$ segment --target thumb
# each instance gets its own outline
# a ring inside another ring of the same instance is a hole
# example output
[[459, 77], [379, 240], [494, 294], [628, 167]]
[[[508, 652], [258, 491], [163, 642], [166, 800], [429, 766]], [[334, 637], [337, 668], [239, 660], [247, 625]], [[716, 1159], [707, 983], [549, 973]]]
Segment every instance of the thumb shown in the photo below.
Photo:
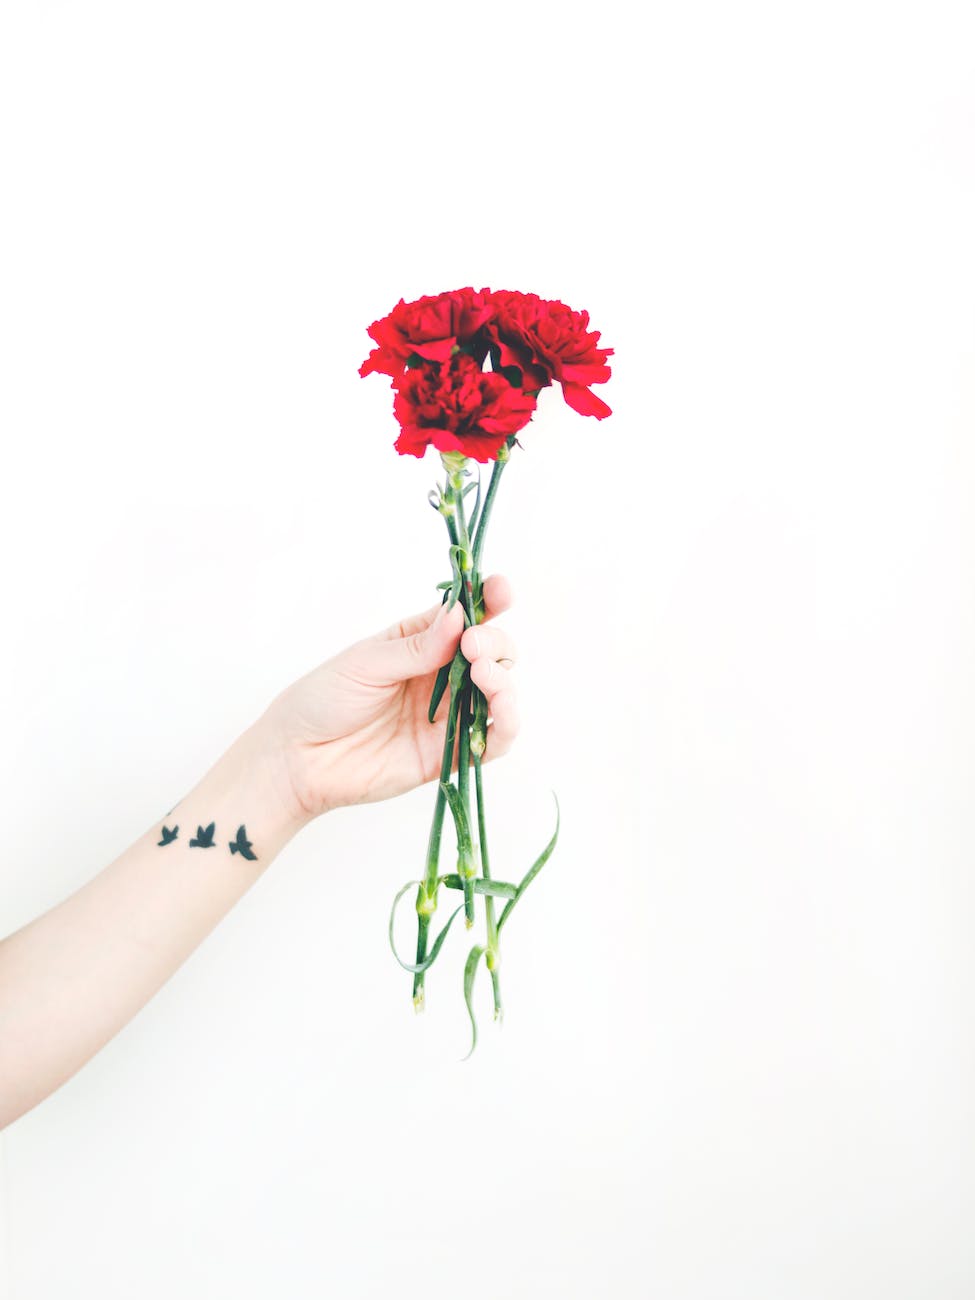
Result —
[[377, 682], [400, 682], [431, 673], [450, 661], [456, 651], [465, 623], [462, 606], [457, 602], [448, 610], [445, 603], [392, 628], [362, 645], [361, 667]]

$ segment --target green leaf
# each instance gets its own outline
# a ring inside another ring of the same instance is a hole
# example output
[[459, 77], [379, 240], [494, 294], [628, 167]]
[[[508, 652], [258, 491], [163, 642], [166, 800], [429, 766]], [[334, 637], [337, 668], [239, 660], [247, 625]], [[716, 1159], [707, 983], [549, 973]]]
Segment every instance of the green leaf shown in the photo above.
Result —
[[447, 799], [454, 821], [458, 844], [458, 856], [469, 863], [473, 856], [473, 847], [470, 827], [466, 809], [456, 786], [450, 782], [440, 782], [441, 787]]
[[449, 550], [452, 567], [455, 573], [460, 572], [462, 573], [471, 571], [472, 566], [470, 553], [461, 545], [452, 545]]
[[473, 538], [480, 512], [482, 500], [481, 495], [481, 474], [480, 465], [478, 465], [478, 474], [476, 486], [477, 490], [477, 495], [475, 501], [475, 505], [468, 523], [468, 537]]
[[472, 1043], [469, 1051], [463, 1060], [467, 1060], [475, 1049], [477, 1040], [477, 1026], [472, 1002], [474, 982], [478, 963], [485, 950], [483, 946], [475, 945], [471, 950], [465, 963], [464, 976], [464, 997], [472, 1028]]
[[557, 796], [553, 794], [556, 804], [557, 818], [555, 831], [547, 846], [533, 864], [518, 886], [515, 897], [509, 900], [502, 912], [497, 924], [497, 928], [499, 932], [516, 904], [532, 881], [548, 860], [555, 848], [558, 839], [560, 824], [560, 811]]
[[396, 949], [393, 934], [396, 909], [401, 898], [411, 887], [420, 885], [424, 882], [417, 880], [410, 880], [403, 888], [399, 890], [394, 899], [390, 916], [389, 927], [389, 939], [393, 954], [399, 964], [410, 973], [417, 974], [425, 971], [431, 966], [438, 955], [451, 924], [457, 915], [463, 908], [463, 904], [459, 905], [452, 914], [437, 937], [429, 954], [423, 962], [416, 964], [407, 963], [402, 960]]
[[496, 968], [490, 971], [492, 981], [494, 1012], [494, 1020], [500, 1024], [503, 1020], [503, 1006], [501, 996], [499, 978], [499, 972]]
[[[479, 877], [473, 881], [474, 892], [479, 894], [510, 899], [516, 898], [518, 887], [512, 883]], [[449, 889], [462, 890], [464, 885], [459, 874], [451, 873], [440, 877], [439, 882]]]
[[437, 710], [447, 687], [450, 673], [450, 663], [442, 666], [437, 673], [428, 710], [428, 721], [433, 724]]
[[479, 688], [473, 686], [473, 715], [471, 725], [471, 751], [476, 758], [480, 759], [486, 747], [487, 735], [487, 717], [488, 711], [486, 698]]
[[464, 560], [470, 558], [462, 547], [458, 545], [452, 545], [449, 549], [449, 554], [453, 575], [447, 602], [448, 610], [453, 608], [460, 596], [464, 581], [463, 572]]
[[474, 887], [474, 879], [476, 870], [470, 825], [465, 804], [457, 787], [449, 782], [441, 782], [441, 788], [445, 794], [454, 820], [458, 849], [458, 864], [460, 868], [460, 877], [463, 883], [465, 919], [468, 929], [472, 926], [475, 918]]
[[522, 388], [522, 372], [520, 368], [514, 365], [510, 365], [501, 368], [499, 372], [504, 376], [513, 387]]
[[459, 646], [449, 666], [448, 678], [452, 692], [458, 696], [463, 688], [470, 667]]

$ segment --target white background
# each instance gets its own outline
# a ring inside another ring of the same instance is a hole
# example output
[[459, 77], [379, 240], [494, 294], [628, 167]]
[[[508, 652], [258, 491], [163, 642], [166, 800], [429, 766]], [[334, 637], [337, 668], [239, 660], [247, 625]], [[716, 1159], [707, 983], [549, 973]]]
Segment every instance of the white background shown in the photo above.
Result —
[[485, 562], [513, 582], [524, 727], [513, 753], [486, 771], [496, 858], [522, 870], [549, 836], [554, 787], [563, 807], [563, 841], [505, 934], [506, 1024], [496, 1032], [482, 982], [483, 1041], [467, 1065], [459, 938], [430, 977], [428, 1014], [416, 1019], [384, 934], [391, 895], [420, 864], [433, 792], [333, 814], [304, 832], [141, 1014], [73, 1080], [3, 1133], [5, 1300], [315, 1297], [651, 1297], [663, 1300], [948, 1300], [975, 1295], [975, 1062], [973, 362], [975, 339], [975, 55], [964, 4], [584, 5], [219, 3], [7, 3], [0, 46], [0, 418], [2, 422], [2, 934], [60, 902], [159, 818], [289, 681], [356, 638], [430, 604], [447, 567], [441, 521], [424, 503], [438, 465], [396, 457], [388, 381], [358, 376], [370, 323], [402, 298], [468, 285], [531, 290], [587, 310], [614, 352], [607, 421], [580, 418], [548, 391], [502, 486]]

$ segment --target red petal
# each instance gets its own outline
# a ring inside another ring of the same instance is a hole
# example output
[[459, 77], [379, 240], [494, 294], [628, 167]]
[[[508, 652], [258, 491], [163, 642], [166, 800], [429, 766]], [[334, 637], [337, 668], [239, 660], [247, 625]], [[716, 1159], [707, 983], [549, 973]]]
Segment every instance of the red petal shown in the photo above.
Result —
[[372, 351], [367, 359], [362, 364], [358, 372], [360, 376], [365, 377], [371, 373], [386, 374], [395, 379], [402, 369], [402, 361], [398, 362], [378, 348]]
[[499, 449], [506, 441], [506, 434], [495, 435], [470, 433], [464, 435], [461, 440], [464, 453], [482, 463], [494, 460]]
[[495, 458], [497, 450], [506, 441], [506, 434], [495, 435], [476, 433], [469, 433], [459, 436], [442, 429], [432, 429], [427, 431], [431, 436], [432, 445], [439, 451], [448, 452], [458, 452], [484, 463]]
[[611, 408], [581, 384], [566, 382], [561, 383], [565, 401], [573, 409], [583, 415], [591, 415], [600, 420], [613, 413]]
[[526, 349], [516, 350], [504, 341], [498, 342], [500, 366], [514, 365], [521, 369], [525, 369], [531, 362], [531, 355]]
[[441, 362], [449, 360], [456, 340], [453, 336], [445, 339], [428, 342], [416, 343], [412, 345], [412, 350], [425, 359], [432, 361]]
[[597, 362], [568, 364], [563, 366], [562, 374], [563, 380], [587, 386], [594, 383], [607, 381], [611, 376], [611, 370], [609, 366]]
[[449, 430], [440, 428], [430, 428], [425, 431], [429, 436], [430, 443], [438, 450], [444, 452], [460, 452], [466, 453], [464, 441], [455, 434]]
[[415, 426], [403, 426], [400, 434], [394, 444], [395, 448], [401, 455], [410, 454], [419, 458], [423, 457], [430, 442], [429, 431]]

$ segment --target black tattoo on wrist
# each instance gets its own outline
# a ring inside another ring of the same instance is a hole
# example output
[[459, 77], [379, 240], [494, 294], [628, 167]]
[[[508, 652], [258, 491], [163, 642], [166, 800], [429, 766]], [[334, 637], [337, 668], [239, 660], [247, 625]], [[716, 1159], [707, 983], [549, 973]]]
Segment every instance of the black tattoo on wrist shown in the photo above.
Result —
[[[239, 854], [245, 859], [253, 861], [258, 859], [253, 850], [252, 843], [247, 837], [245, 824], [241, 824], [238, 828], [235, 839], [228, 842], [231, 854]], [[188, 841], [190, 847], [212, 848], [216, 846], [214, 838], [215, 830], [215, 821], [204, 827], [198, 825], [196, 835]], [[180, 828], [176, 824], [171, 830], [165, 823], [161, 829], [161, 838], [156, 844], [161, 847], [170, 844], [176, 840]]]
[[256, 860], [257, 856], [252, 850], [252, 844], [246, 837], [245, 825], [241, 824], [238, 828], [235, 841], [229, 842], [231, 855], [238, 853], [247, 860]]

